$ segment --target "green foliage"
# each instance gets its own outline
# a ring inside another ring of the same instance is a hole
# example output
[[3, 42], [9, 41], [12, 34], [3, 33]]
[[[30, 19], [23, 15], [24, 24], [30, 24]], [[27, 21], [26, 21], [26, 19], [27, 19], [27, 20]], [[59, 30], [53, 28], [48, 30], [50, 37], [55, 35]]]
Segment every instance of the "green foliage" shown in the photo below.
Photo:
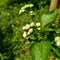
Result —
[[48, 56], [50, 52], [51, 46], [50, 42], [48, 41], [40, 41], [42, 42], [37, 42], [33, 43], [30, 49], [31, 57], [32, 55], [32, 60], [48, 60]]
[[51, 13], [49, 14], [43, 14], [41, 20], [42, 28], [46, 27], [47, 25], [55, 21], [57, 16], [58, 11], [56, 10]]
[[[41, 26], [37, 29], [37, 28], [35, 28], [34, 33], [30, 35], [30, 40], [27, 40], [22, 37], [23, 32], [22, 28], [25, 24], [33, 22], [37, 23], [35, 22], [40, 22], [41, 24], [41, 15], [46, 14], [44, 13], [48, 13], [50, 0], [29, 0], [31, 1], [27, 0], [0, 0], [0, 60], [32, 60], [29, 52], [29, 46], [30, 48], [32, 44], [34, 41], [32, 40], [39, 41], [37, 44], [37, 45], [40, 45], [36, 48], [38, 48], [38, 51], [39, 49], [38, 47], [41, 45], [38, 44], [39, 43], [45, 45], [43, 44], [43, 40], [46, 46], [46, 48], [48, 47], [48, 50], [51, 48], [49, 47], [48, 46], [47, 47], [48, 41], [47, 44], [45, 42], [45, 40], [49, 40], [51, 43], [52, 45], [52, 41], [54, 45], [51, 46], [55, 48], [53, 49], [57, 48], [53, 46], [55, 45], [54, 42], [54, 37], [60, 35], [60, 28], [57, 29], [57, 27], [56, 29], [54, 25], [54, 27], [50, 27], [50, 26], [43, 29], [46, 31], [41, 32], [41, 30], [37, 30], [40, 28], [41, 28]], [[27, 4], [32, 4], [35, 6], [32, 8], [27, 8], [24, 13], [23, 12], [20, 16], [19, 11], [21, 8], [22, 7]], [[58, 54], [60, 52], [58, 52], [56, 53], [56, 50], [54, 50], [52, 49], [54, 54], [53, 54], [56, 58], [56, 55], [58, 56], [57, 59], [58, 59], [59, 56], [60, 58], [60, 54]], [[55, 15], [56, 14], [57, 14], [56, 10], [55, 12], [53, 12], [47, 15], [53, 14], [52, 15], [54, 16], [54, 20], [56, 18]], [[33, 11], [34, 13], [34, 15], [30, 15], [30, 11]], [[46, 50], [46, 49], [44, 50], [42, 51], [45, 51], [44, 54], [47, 54], [46, 56], [48, 55]], [[49, 25], [51, 21], [48, 21], [47, 25], [49, 22]], [[42, 49], [45, 48], [43, 45]], [[58, 49], [57, 51], [60, 51], [59, 50], [59, 46]], [[43, 57], [41, 58], [45, 58], [45, 57]], [[43, 24], [44, 26], [44, 21]], [[37, 50], [36, 52], [38, 53]], [[41, 40], [42, 42], [40, 42]], [[38, 55], [37, 57], [39, 57]], [[52, 29], [53, 28], [55, 29]], [[36, 35], [33, 35], [34, 34]], [[47, 56], [46, 58], [47, 59]]]
[[[49, 54], [47, 53], [53, 52], [52, 55], [53, 55], [60, 58], [60, 53], [59, 50], [60, 50], [59, 46], [60, 47], [60, 33], [58, 32], [57, 34], [55, 30], [56, 30], [55, 24], [53, 27], [52, 23], [55, 22], [57, 16], [57, 10], [54, 10], [53, 12], [51, 12], [51, 14], [46, 14], [42, 16], [42, 18], [40, 23], [37, 23], [33, 25], [31, 28], [31, 25], [28, 25], [28, 27], [25, 27], [28, 28], [29, 27], [29, 29], [27, 29], [27, 32], [29, 32], [29, 31], [32, 28], [32, 32], [29, 35], [27, 35], [27, 33], [26, 34], [22, 34], [25, 35], [25, 37], [23, 36], [25, 38], [28, 36], [29, 38], [28, 39], [29, 41], [33, 41], [34, 43], [32, 44], [32, 46], [30, 47], [30, 53], [31, 53], [32, 60], [37, 60], [38, 59], [38, 60], [45, 60], [45, 59], [48, 60]], [[55, 37], [57, 35], [57, 37]], [[51, 48], [51, 46], [53, 47]], [[58, 29], [60, 29], [58, 28]], [[56, 47], [58, 47], [56, 48]], [[25, 30], [26, 31], [26, 30]], [[59, 31], [59, 30], [58, 30]], [[48, 41], [48, 42], [47, 41]], [[56, 55], [55, 55], [56, 54]]]

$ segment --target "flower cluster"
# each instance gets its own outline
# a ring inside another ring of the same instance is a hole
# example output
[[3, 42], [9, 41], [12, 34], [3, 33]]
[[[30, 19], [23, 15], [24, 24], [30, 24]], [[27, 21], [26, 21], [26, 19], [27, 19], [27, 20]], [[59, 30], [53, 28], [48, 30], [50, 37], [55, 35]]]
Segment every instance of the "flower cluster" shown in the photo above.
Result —
[[[23, 28], [22, 28], [24, 32], [23, 33], [23, 37], [26, 39], [28, 39], [30, 34], [33, 32], [34, 32], [34, 27], [39, 28], [40, 27], [40, 23], [39, 22], [35, 24], [33, 21], [32, 23], [28, 24], [27, 23], [24, 27], [23, 25]], [[38, 28], [38, 30], [39, 30], [39, 29]]]
[[21, 7], [20, 11], [19, 9], [19, 14], [23, 13], [24, 12], [26, 8], [31, 7], [29, 8], [33, 7], [33, 4], [26, 4], [25, 6]]
[[34, 15], [36, 14], [32, 11], [30, 11], [30, 15]]
[[60, 37], [58, 35], [56, 38], [55, 36], [55, 41], [57, 46], [60, 46]]

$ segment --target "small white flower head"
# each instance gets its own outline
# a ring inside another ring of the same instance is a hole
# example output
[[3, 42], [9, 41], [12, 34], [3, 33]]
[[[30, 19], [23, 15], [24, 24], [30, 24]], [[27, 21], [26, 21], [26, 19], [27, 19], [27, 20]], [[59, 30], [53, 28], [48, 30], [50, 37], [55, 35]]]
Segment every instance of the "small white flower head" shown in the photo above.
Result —
[[28, 4], [24, 6], [25, 8], [25, 9], [29, 7], [29, 4]]
[[36, 23], [36, 26], [39, 27], [40, 25], [40, 23]]
[[30, 11], [30, 15], [34, 15], [36, 14], [32, 11]]
[[27, 34], [24, 30], [23, 37], [26, 38], [27, 36]]
[[26, 30], [27, 30], [31, 27], [30, 26], [28, 23], [26, 26]]
[[20, 10], [25, 10], [25, 6], [24, 6], [20, 8], [22, 9]]
[[25, 9], [29, 7], [33, 7], [33, 4], [26, 4], [26, 5], [21, 8], [21, 9]]
[[19, 10], [19, 14], [23, 13], [25, 11], [26, 10], [23, 9]]
[[32, 28], [34, 26], [34, 22], [33, 21], [30, 25]]
[[26, 33], [29, 35], [30, 35], [30, 32]]
[[35, 5], [31, 4], [28, 6], [32, 7]]
[[60, 41], [60, 37], [58, 36], [56, 37], [55, 38], [55, 42], [56, 42]]
[[26, 26], [25, 26], [21, 29], [26, 30]]
[[40, 30], [40, 27], [36, 28], [39, 30]]
[[31, 33], [33, 32], [33, 28], [30, 28], [28, 32]]
[[26, 11], [24, 10], [26, 9], [21, 9], [22, 12]]
[[19, 14], [21, 14], [21, 10], [19, 10]]
[[56, 45], [59, 46], [60, 46], [60, 42], [56, 42]]
[[32, 11], [30, 11], [30, 14], [34, 12]]

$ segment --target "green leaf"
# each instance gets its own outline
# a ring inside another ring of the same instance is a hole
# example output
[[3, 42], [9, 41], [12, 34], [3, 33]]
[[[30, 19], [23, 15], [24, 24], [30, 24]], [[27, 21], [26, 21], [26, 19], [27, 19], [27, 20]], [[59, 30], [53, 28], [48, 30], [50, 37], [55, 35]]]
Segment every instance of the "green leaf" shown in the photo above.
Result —
[[41, 20], [42, 28], [49, 24], [50, 23], [56, 20], [57, 15], [58, 11], [56, 10], [55, 9], [52, 13], [48, 14], [43, 14]]
[[55, 31], [51, 28], [45, 27], [45, 28], [41, 30], [45, 31]]
[[30, 40], [36, 40], [36, 37], [32, 34], [29, 36]]
[[42, 42], [37, 42], [33, 43], [31, 47], [30, 46], [30, 51], [32, 59], [33, 60], [48, 60], [48, 58], [50, 51], [51, 45], [49, 41], [40, 41]]

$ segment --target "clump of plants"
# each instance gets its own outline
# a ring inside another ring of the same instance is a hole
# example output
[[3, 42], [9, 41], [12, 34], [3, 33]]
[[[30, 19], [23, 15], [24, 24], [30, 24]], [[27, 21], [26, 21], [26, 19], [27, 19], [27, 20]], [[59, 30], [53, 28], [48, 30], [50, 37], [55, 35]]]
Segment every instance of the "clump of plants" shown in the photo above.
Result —
[[[35, 23], [33, 22], [30, 24], [25, 24], [27, 25], [23, 27], [24, 33], [23, 32], [23, 36], [25, 39], [29, 39], [33, 40], [37, 39], [37, 38], [39, 34], [38, 32], [36, 35], [36, 32], [40, 30], [40, 23], [39, 22]], [[36, 36], [37, 37], [34, 36], [35, 34]], [[32, 34], [32, 35], [31, 36], [31, 34]], [[33, 36], [33, 37], [32, 38], [32, 36]]]
[[[32, 60], [47, 60], [51, 59], [52, 60], [60, 59], [60, 50], [59, 52], [60, 48], [60, 31], [59, 33], [60, 29], [59, 27], [58, 30], [57, 30], [55, 22], [56, 20], [58, 10], [56, 8], [54, 11], [48, 14], [43, 14], [41, 18], [40, 22], [36, 23], [37, 22], [33, 22], [29, 24], [27, 24], [24, 26], [23, 26], [22, 30], [23, 28], [23, 35], [24, 39], [26, 39], [30, 42], [32, 42], [32, 45], [30, 47], [30, 54], [32, 58]], [[51, 58], [52, 56], [52, 59]]]

